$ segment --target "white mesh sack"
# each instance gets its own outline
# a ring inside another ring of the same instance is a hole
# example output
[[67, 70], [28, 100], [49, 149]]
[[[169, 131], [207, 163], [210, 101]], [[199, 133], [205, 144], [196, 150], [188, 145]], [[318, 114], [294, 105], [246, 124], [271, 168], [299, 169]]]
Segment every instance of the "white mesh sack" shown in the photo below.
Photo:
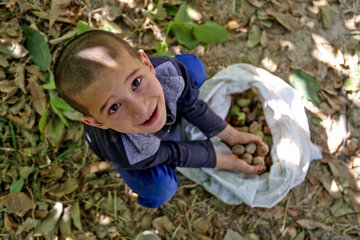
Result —
[[[265, 117], [272, 134], [273, 144], [270, 152], [273, 163], [269, 172], [254, 176], [216, 169], [203, 168], [199, 169], [185, 168], [178, 168], [178, 171], [190, 179], [202, 185], [208, 191], [227, 204], [238, 204], [245, 203], [252, 207], [272, 207], [282, 200], [291, 189], [299, 184], [304, 180], [311, 161], [315, 159], [322, 159], [322, 154], [318, 147], [311, 142], [308, 123], [304, 108], [300, 97], [294, 89], [283, 80], [263, 69], [247, 64], [234, 64], [219, 72], [210, 79], [206, 81], [200, 89], [200, 98], [207, 102], [211, 109], [224, 119], [228, 113], [230, 107], [232, 94], [243, 92], [251, 88], [258, 94], [262, 102]], [[206, 138], [202, 131], [188, 123], [185, 127], [185, 133], [188, 140], [198, 140]], [[211, 139], [216, 151], [230, 154], [230, 148], [219, 140], [218, 136]]]

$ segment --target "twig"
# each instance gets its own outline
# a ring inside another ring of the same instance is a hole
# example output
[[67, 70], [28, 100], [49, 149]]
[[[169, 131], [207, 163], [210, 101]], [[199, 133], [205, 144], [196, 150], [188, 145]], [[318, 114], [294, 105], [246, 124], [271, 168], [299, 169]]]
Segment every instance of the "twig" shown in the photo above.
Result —
[[15, 151], [15, 149], [6, 147], [0, 147], [0, 152], [1, 150], [4, 151]]
[[321, 191], [322, 190], [322, 186], [319, 186], [317, 190], [312, 192], [312, 193], [307, 196], [302, 200], [298, 203], [296, 204], [298, 205], [302, 204], [304, 202], [308, 199], [312, 198], [313, 196], [314, 195]]
[[114, 218], [116, 222], [117, 220], [117, 193], [115, 188], [114, 193]]
[[280, 230], [281, 233], [283, 233], [285, 229], [285, 226], [287, 218], [288, 207], [290, 202], [291, 195], [290, 194], [287, 200], [287, 202], [285, 208], [284, 216], [281, 229]]
[[86, 159], [88, 151], [89, 146], [87, 145], [89, 144], [85, 144], [85, 151], [83, 159], [82, 157], [82, 162], [81, 164], [76, 170], [73, 174], [73, 177], [75, 177], [75, 176], [83, 167], [86, 163]]
[[184, 207], [185, 216], [187, 221], [188, 227], [190, 231], [191, 233], [192, 231], [192, 229], [191, 224], [189, 218], [189, 216], [186, 210], [186, 208], [184, 205], [183, 209]]
[[171, 238], [174, 239], [176, 235], [176, 234], [180, 228], [181, 226], [181, 222], [176, 228], [174, 232], [175, 233], [173, 233]]
[[196, 194], [191, 204], [191, 206], [195, 206], [194, 205], [197, 199], [198, 195], [199, 194]]

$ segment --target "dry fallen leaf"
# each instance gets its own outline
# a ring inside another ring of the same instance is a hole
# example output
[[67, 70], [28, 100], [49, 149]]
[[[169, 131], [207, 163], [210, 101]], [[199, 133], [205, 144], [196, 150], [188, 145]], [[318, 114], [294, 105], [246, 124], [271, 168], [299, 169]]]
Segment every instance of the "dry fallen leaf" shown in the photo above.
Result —
[[59, 180], [63, 175], [64, 171], [65, 170], [56, 164], [50, 166], [46, 168], [45, 168], [40, 171], [40, 175], [42, 176], [41, 181], [46, 182], [53, 182]]
[[56, 202], [56, 203], [52, 209], [50, 211], [48, 215], [35, 229], [35, 234], [39, 234], [40, 235], [44, 234], [48, 234], [52, 232], [55, 228], [56, 227], [61, 215], [63, 211], [63, 204], [59, 202]]
[[78, 188], [78, 184], [77, 180], [73, 179], [69, 179], [64, 183], [59, 183], [52, 186], [48, 189], [48, 192], [49, 194], [58, 198], [62, 198], [65, 194], [68, 194], [73, 192]]
[[166, 233], [171, 233], [174, 228], [174, 226], [173, 224], [167, 216], [161, 216], [163, 217], [158, 217], [154, 219], [153, 218], [152, 224], [155, 229], [161, 232]]
[[7, 231], [11, 233], [15, 234], [18, 228], [18, 223], [17, 225], [13, 219], [12, 219], [10, 215], [6, 214], [5, 213], [4, 226], [5, 231]]
[[326, 231], [331, 231], [331, 227], [324, 224], [323, 223], [308, 219], [301, 219], [296, 221], [300, 226], [306, 229], [310, 230], [318, 228], [321, 228], [325, 230]]
[[325, 28], [329, 28], [332, 24], [335, 16], [336, 16], [336, 12], [333, 8], [328, 5], [327, 5], [319, 7], [321, 11], [322, 21], [323, 23]]
[[12, 121], [27, 129], [31, 130], [34, 126], [35, 122], [35, 113], [33, 109], [27, 104], [25, 104], [25, 107], [16, 115], [12, 113], [9, 113], [6, 117]]
[[72, 0], [52, 0], [51, 2], [51, 6], [49, 20], [49, 27], [51, 27], [56, 20], [58, 16], [59, 16], [62, 11], [64, 11], [71, 1]]
[[279, 13], [272, 11], [267, 11], [268, 14], [274, 17], [277, 21], [278, 22], [289, 31], [292, 32], [294, 31], [295, 25], [294, 21], [292, 16], [287, 14]]
[[71, 234], [71, 225], [70, 210], [71, 206], [67, 206], [69, 207], [64, 208], [64, 211], [59, 223], [60, 231], [62, 235], [66, 236], [70, 236]]
[[30, 93], [30, 95], [29, 97], [33, 105], [35, 110], [39, 115], [43, 115], [46, 109], [46, 95], [44, 90], [36, 80], [32, 80], [34, 81], [29, 81], [27, 88]]
[[17, 86], [21, 89], [24, 94], [28, 94], [27, 93], [25, 89], [25, 64], [22, 64], [18, 63], [14, 65], [16, 66], [11, 65], [13, 66], [8, 70], [15, 75], [15, 77], [14, 81]]
[[23, 192], [20, 192], [16, 193], [10, 193], [1, 199], [1, 203], [8, 209], [12, 212], [13, 212], [20, 217], [23, 217], [28, 210], [33, 209], [36, 207], [34, 201], [30, 198], [24, 193]]

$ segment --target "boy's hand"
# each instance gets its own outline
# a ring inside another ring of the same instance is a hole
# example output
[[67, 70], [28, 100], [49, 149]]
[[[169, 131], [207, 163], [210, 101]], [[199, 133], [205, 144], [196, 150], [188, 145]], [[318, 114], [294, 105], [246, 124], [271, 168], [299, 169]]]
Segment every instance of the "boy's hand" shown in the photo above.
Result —
[[252, 142], [256, 143], [256, 144], [265, 147], [263, 148], [267, 148], [267, 152], [269, 151], [268, 146], [263, 142], [262, 138], [256, 135], [250, 133], [244, 132], [239, 131], [229, 125], [227, 125], [227, 126], [223, 131], [218, 134], [218, 138], [219, 137], [229, 145], [232, 146], [236, 144], [246, 144]]
[[245, 161], [237, 157], [236, 155], [232, 154], [225, 154], [217, 152], [216, 153], [216, 160], [217, 158], [216, 168], [220, 169], [229, 170], [242, 173], [249, 174], [253, 175], [263, 173], [266, 169], [266, 167], [261, 165], [250, 165]]

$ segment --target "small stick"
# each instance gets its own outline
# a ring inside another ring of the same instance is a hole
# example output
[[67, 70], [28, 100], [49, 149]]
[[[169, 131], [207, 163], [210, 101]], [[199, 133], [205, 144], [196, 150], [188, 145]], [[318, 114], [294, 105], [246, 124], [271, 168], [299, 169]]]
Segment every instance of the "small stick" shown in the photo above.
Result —
[[115, 189], [114, 191], [114, 216], [115, 222], [117, 219], [117, 193]]

